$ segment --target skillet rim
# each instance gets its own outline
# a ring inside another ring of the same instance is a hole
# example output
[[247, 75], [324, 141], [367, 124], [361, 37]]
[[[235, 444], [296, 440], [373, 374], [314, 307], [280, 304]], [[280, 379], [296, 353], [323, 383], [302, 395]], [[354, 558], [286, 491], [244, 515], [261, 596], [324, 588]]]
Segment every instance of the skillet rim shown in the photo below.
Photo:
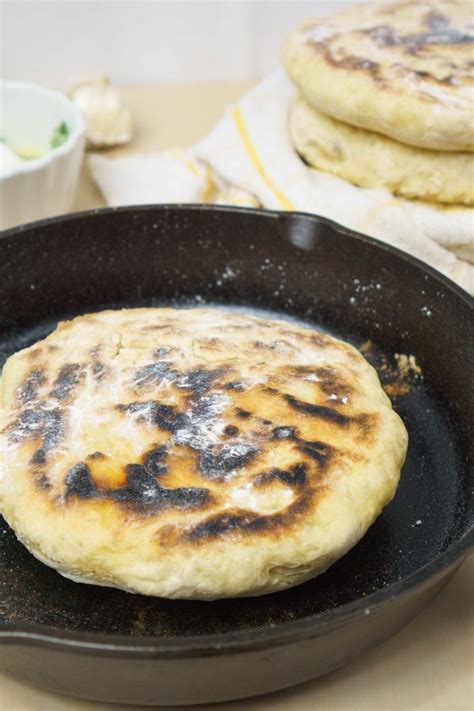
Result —
[[0, 231], [0, 240], [15, 237], [32, 229], [43, 228], [56, 223], [66, 223], [77, 219], [92, 218], [98, 215], [120, 213], [178, 210], [184, 212], [198, 212], [250, 214], [259, 219], [259, 216], [270, 217], [274, 219], [285, 218], [304, 218], [316, 223], [324, 224], [337, 233], [342, 233], [357, 241], [361, 241], [396, 255], [413, 266], [418, 267], [439, 281], [445, 287], [455, 292], [469, 306], [474, 309], [474, 297], [452, 280], [420, 259], [394, 246], [345, 226], [329, 218], [312, 213], [301, 211], [290, 211], [220, 205], [193, 203], [149, 203], [125, 205], [114, 207], [104, 207], [62, 214], [40, 220], [25, 223]]
[[[51, 626], [17, 623], [0, 623], [0, 643], [29, 643], [65, 652], [94, 652], [112, 656], [165, 658], [208, 656], [217, 653], [233, 653], [279, 646], [304, 638], [312, 638], [324, 635], [346, 624], [359, 615], [377, 612], [389, 604], [430, 583], [431, 579], [446, 570], [460, 564], [474, 546], [474, 522], [471, 522], [461, 536], [455, 539], [448, 548], [433, 559], [397, 582], [350, 603], [293, 621], [279, 623], [276, 627], [257, 630], [242, 630], [211, 635], [184, 635], [173, 638], [117, 636], [83, 632], [72, 632]], [[454, 282], [417, 258], [397, 248], [339, 224], [333, 220], [310, 213], [187, 203], [166, 204], [151, 204], [101, 208], [70, 213], [23, 224], [0, 232], [0, 240], [11, 238], [58, 223], [66, 223], [81, 219], [94, 219], [97, 215], [176, 210], [183, 212], [239, 213], [249, 214], [258, 219], [263, 217], [280, 218], [305, 218], [317, 224], [324, 224], [332, 231], [383, 250], [408, 263], [437, 281], [474, 311], [474, 298]]]

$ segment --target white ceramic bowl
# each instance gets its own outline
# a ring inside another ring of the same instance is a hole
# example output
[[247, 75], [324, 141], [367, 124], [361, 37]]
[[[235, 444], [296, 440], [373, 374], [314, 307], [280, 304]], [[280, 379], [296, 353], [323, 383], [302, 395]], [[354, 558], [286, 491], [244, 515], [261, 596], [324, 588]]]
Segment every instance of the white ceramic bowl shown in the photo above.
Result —
[[[0, 229], [66, 212], [72, 206], [84, 150], [84, 121], [78, 108], [64, 94], [32, 84], [5, 80], [0, 82], [0, 133], [6, 144], [12, 146], [31, 145], [46, 151], [43, 156], [14, 165], [0, 177]], [[49, 149], [52, 132], [62, 122], [66, 122], [70, 133], [65, 142], [57, 148]]]

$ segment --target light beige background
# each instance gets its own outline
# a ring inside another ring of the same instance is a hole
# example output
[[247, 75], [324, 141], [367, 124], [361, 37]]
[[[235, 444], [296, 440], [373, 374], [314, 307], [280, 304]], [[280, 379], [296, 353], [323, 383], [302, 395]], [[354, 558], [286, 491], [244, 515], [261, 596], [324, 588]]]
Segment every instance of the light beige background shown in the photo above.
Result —
[[120, 84], [190, 83], [196, 81], [257, 79], [277, 67], [280, 46], [289, 29], [311, 15], [326, 15], [353, 4], [356, 0], [78, 0], [2, 0], [0, 9], [1, 59], [3, 64], [0, 73], [4, 78], [33, 81], [63, 88], [71, 81], [89, 73], [105, 72]]
[[[356, 660], [349, 666], [318, 680], [281, 692], [251, 700], [208, 706], [178, 708], [199, 708], [208, 711], [352, 711], [474, 711], [474, 556], [470, 557], [434, 602], [409, 625], [394, 637]], [[181, 87], [128, 87], [123, 94], [135, 116], [137, 133], [131, 146], [108, 152], [117, 155], [136, 150], [149, 150], [176, 145], [190, 145], [209, 130], [227, 103], [237, 98], [250, 84], [242, 83], [214, 83]], [[126, 711], [126, 707], [70, 699], [27, 687], [0, 673], [0, 711]], [[75, 209], [101, 206], [103, 202], [84, 168]]]

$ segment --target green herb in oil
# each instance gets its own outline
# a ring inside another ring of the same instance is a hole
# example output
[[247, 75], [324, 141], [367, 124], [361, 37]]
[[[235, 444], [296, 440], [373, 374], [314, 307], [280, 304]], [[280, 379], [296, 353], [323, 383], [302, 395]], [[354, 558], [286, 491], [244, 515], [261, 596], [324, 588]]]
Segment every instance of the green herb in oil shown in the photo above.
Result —
[[51, 148], [56, 148], [62, 145], [67, 139], [69, 135], [69, 128], [66, 122], [62, 122], [54, 128], [51, 139], [50, 144]]

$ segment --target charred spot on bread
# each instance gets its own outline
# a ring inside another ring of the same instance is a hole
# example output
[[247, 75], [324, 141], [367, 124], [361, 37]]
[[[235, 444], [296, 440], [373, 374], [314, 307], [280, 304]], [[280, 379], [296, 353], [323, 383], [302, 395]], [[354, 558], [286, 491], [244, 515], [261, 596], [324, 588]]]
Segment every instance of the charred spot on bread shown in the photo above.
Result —
[[61, 368], [56, 379], [53, 384], [53, 388], [51, 392], [51, 397], [61, 401], [66, 401], [84, 376], [84, 371], [82, 366], [77, 363], [69, 363], [61, 367]]

